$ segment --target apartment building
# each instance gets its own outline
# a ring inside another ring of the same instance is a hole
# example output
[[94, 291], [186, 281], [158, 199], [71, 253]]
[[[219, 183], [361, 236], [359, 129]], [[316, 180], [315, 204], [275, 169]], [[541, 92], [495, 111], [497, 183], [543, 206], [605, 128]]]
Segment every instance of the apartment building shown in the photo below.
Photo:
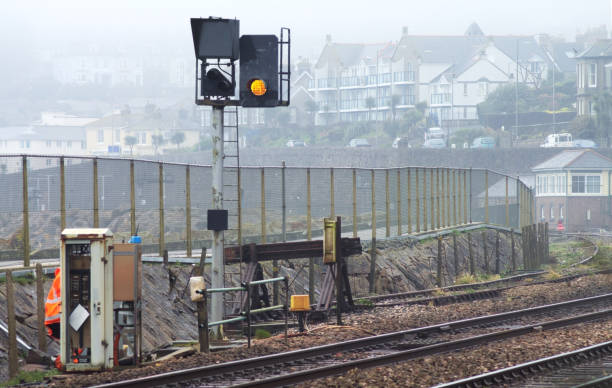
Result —
[[576, 56], [577, 64], [577, 115], [590, 117], [595, 115], [595, 97], [602, 92], [608, 92], [612, 91], [612, 40], [608, 39], [602, 39], [597, 41], [592, 45]]

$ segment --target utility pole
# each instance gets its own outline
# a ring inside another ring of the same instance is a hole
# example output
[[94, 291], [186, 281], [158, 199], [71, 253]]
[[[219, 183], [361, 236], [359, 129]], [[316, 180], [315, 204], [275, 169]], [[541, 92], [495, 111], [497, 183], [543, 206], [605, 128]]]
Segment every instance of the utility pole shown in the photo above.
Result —
[[[212, 209], [218, 210], [223, 209], [223, 183], [224, 149], [223, 145], [224, 133], [224, 109], [225, 105], [213, 105], [212, 110], [212, 122], [213, 130], [212, 143], [213, 147], [212, 164]], [[211, 284], [212, 288], [224, 288], [224, 260], [223, 256], [224, 242], [224, 230], [213, 230]], [[222, 320], [224, 314], [223, 297], [223, 293], [211, 293], [211, 313], [210, 320], [216, 322]], [[220, 326], [213, 326], [214, 336], [218, 338], [222, 333], [220, 333]]]

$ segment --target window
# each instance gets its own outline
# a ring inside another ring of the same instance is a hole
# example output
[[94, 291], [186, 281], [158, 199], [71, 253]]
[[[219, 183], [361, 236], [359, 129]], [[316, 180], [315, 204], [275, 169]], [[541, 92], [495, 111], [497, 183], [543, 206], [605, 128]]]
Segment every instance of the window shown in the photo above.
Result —
[[572, 193], [584, 193], [585, 191], [585, 176], [572, 176]]
[[467, 107], [464, 107], [463, 110], [463, 119], [467, 119]]
[[468, 85], [469, 84], [465, 83], [463, 85], [463, 95], [466, 96], [468, 95]]
[[589, 221], [591, 220], [591, 213], [590, 209], [587, 209], [586, 212], [586, 220]]
[[97, 139], [98, 143], [104, 143], [104, 131], [103, 129], [99, 129], [97, 132]]
[[482, 96], [486, 96], [488, 93], [488, 83], [486, 82], [479, 82], [479, 95]]
[[550, 219], [553, 220], [554, 220], [554, 208], [551, 204], [550, 213]]
[[562, 220], [563, 220], [564, 217], [563, 212], [564, 208], [563, 210], [563, 205], [560, 205], [559, 208], [559, 219]]
[[589, 193], [595, 193], [599, 194], [600, 192], [600, 176], [587, 176], [586, 179], [586, 192]]
[[52, 164], [53, 160], [51, 159], [46, 159], [46, 166], [48, 167], [52, 166]]
[[541, 219], [545, 219], [544, 208], [543, 204], [541, 207]]
[[597, 85], [597, 65], [592, 63], [588, 65], [588, 86], [591, 87], [596, 87]]

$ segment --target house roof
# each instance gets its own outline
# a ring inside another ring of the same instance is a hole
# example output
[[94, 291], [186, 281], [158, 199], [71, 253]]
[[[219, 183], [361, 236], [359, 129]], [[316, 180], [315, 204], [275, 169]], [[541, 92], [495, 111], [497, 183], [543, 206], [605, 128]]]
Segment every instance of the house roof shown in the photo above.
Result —
[[391, 43], [364, 44], [330, 43], [326, 44], [315, 66], [317, 68], [321, 68], [329, 64], [336, 65], [341, 65], [345, 67], [357, 65], [362, 60], [368, 63], [376, 63], [377, 57], [382, 60], [389, 60], [395, 50], [395, 45]]
[[79, 141], [85, 140], [85, 133], [82, 127], [66, 126], [42, 126], [36, 125], [34, 126], [24, 126], [0, 127], [0, 140], [56, 140]]
[[563, 151], [551, 158], [539, 164], [532, 168], [533, 171], [570, 169], [612, 169], [612, 160], [592, 150], [588, 149], [586, 150], [567, 150]]
[[576, 57], [578, 58], [583, 58], [606, 57], [612, 57], [612, 40], [608, 39], [602, 39], [595, 42], [594, 44], [583, 51]]
[[[534, 59], [536, 56], [547, 62], [548, 58], [544, 51], [533, 36], [489, 36], [488, 38], [494, 45], [496, 47], [507, 55], [510, 59], [515, 60], [518, 54], [519, 62], [527, 62]], [[517, 41], [518, 43], [518, 53], [517, 50]]]
[[579, 45], [574, 42], [561, 42], [557, 43], [553, 43], [550, 52], [560, 71], [566, 73], [575, 73], [576, 69], [576, 56], [579, 51]]
[[470, 59], [486, 41], [485, 36], [433, 36], [411, 35], [406, 35], [399, 41], [398, 47], [394, 56], [394, 60], [398, 60], [403, 57], [413, 55], [419, 57], [422, 63], [445, 63], [449, 64], [456, 63], [463, 63]]

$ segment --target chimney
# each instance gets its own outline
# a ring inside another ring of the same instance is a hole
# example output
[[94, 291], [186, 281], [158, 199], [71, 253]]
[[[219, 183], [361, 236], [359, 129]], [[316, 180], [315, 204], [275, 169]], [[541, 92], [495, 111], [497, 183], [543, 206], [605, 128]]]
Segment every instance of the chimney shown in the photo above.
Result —
[[402, 38], [407, 36], [408, 34], [408, 28], [407, 26], [403, 26], [402, 29]]
[[332, 42], [332, 38], [331, 34], [327, 34], [326, 37], [326, 43], [329, 44]]

